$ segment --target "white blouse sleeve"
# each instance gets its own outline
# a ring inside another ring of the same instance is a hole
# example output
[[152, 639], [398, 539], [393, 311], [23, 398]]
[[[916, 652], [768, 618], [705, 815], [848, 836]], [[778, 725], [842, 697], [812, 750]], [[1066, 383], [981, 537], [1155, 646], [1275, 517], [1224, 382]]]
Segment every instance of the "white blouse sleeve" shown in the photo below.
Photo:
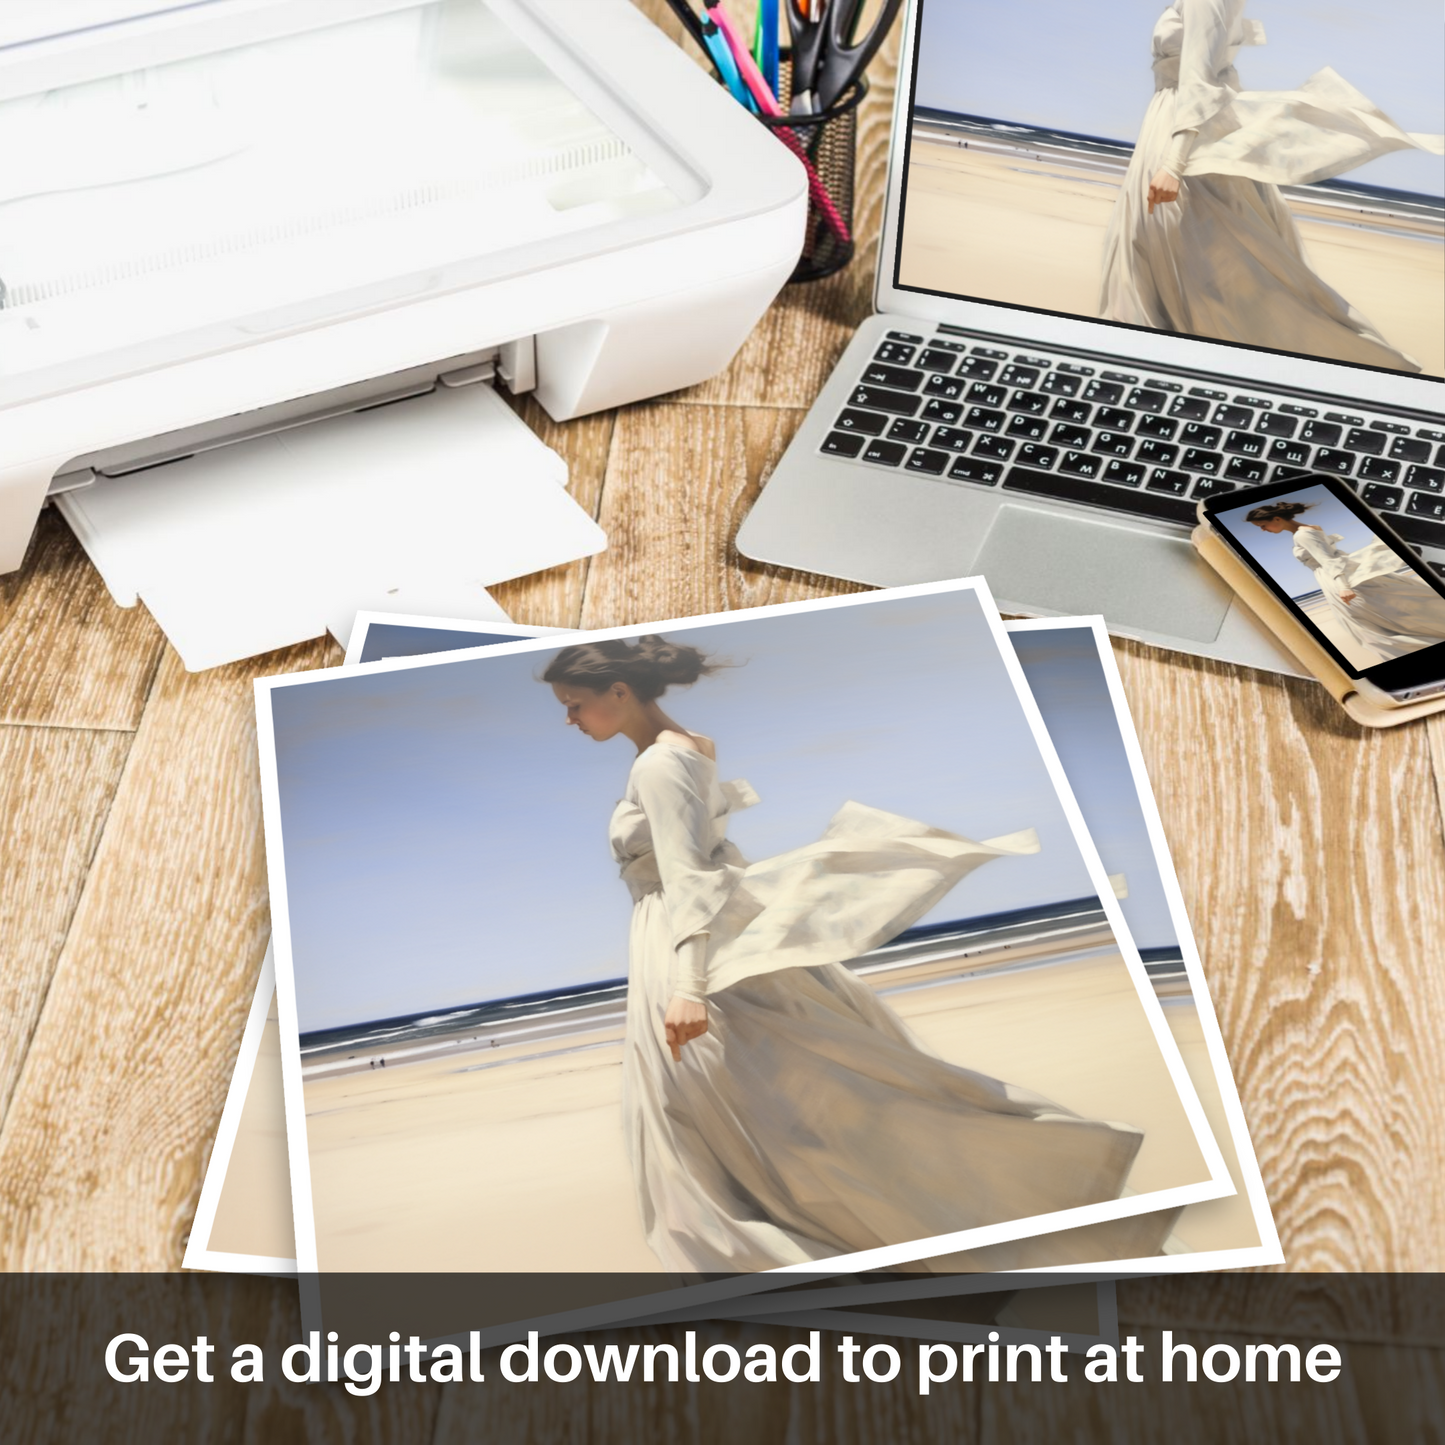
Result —
[[[714, 859], [714, 825], [702, 757], [671, 746], [659, 745], [647, 750], [634, 766], [633, 783], [638, 803], [648, 819], [655, 859], [675, 949], [697, 934], [705, 934], [736, 888], [742, 868]], [[693, 945], [676, 976], [678, 984], [701, 993], [701, 951]]]
[[1242, 0], [1182, 0], [1180, 10], [1183, 26], [1177, 98], [1173, 123], [1176, 136], [1182, 131], [1196, 129], [1233, 102], [1237, 93], [1224, 82], [1224, 77], [1231, 69], [1230, 33], [1243, 7]]

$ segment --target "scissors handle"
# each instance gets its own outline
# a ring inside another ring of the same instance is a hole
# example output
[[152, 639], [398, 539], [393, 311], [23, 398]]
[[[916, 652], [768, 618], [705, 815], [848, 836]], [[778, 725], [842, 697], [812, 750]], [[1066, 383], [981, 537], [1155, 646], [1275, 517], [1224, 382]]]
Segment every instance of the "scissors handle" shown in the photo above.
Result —
[[[901, 0], [884, 0], [872, 25], [860, 39], [856, 34], [866, 0], [832, 0], [821, 20], [813, 22], [824, 32], [810, 76], [809, 90], [813, 92], [817, 111], [827, 110], [856, 82], [878, 51], [900, 9]], [[790, 19], [795, 0], [790, 0]]]

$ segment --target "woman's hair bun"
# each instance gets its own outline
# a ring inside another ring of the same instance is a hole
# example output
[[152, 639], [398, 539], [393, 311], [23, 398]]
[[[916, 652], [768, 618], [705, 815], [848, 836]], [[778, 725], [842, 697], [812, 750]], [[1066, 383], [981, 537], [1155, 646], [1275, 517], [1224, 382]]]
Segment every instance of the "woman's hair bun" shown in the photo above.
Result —
[[692, 645], [672, 642], [656, 634], [641, 637], [635, 645], [619, 640], [577, 644], [561, 650], [544, 671], [541, 681], [585, 687], [600, 693], [619, 681], [626, 683], [640, 700], [647, 702], [658, 698], [671, 686], [686, 686], [718, 670], [721, 665]]
[[1314, 504], [1297, 501], [1280, 501], [1262, 505], [1253, 509], [1246, 514], [1245, 520], [1249, 522], [1265, 522], [1277, 519], [1291, 519], [1312, 508]]

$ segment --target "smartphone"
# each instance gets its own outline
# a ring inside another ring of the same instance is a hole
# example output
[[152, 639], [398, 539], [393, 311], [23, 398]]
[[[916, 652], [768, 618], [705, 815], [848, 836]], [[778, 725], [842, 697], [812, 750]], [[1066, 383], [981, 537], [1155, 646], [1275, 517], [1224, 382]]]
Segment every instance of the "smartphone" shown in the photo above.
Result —
[[1396, 705], [1445, 692], [1445, 582], [1339, 477], [1304, 475], [1219, 494], [1200, 503], [1203, 520], [1369, 697]]

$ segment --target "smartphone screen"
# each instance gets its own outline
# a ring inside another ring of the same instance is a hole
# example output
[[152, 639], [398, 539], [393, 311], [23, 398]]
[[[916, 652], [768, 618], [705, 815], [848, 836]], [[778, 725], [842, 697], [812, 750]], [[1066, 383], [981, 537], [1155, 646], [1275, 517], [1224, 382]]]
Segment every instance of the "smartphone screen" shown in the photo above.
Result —
[[1205, 517], [1228, 545], [1353, 679], [1362, 678], [1397, 696], [1445, 679], [1445, 583], [1341, 480], [1317, 475], [1222, 494], [1204, 503]]

